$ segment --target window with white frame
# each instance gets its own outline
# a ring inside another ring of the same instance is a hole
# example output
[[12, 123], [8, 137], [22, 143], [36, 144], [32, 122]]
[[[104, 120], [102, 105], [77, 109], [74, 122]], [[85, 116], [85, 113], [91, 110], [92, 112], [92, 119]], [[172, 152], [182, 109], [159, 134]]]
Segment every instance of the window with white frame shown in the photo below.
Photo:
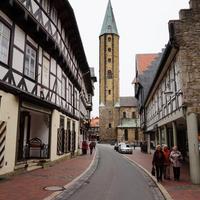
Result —
[[9, 51], [10, 39], [10, 29], [0, 21], [0, 61], [6, 64], [8, 64]]
[[26, 48], [25, 57], [25, 61], [24, 74], [29, 77], [33, 79], [35, 79], [35, 75], [36, 61], [36, 52], [31, 46], [27, 45]]

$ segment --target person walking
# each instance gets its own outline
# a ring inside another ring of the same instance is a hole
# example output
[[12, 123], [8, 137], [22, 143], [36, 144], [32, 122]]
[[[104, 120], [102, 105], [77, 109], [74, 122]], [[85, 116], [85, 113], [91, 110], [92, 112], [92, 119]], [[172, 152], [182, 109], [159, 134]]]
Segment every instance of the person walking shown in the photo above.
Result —
[[90, 150], [90, 154], [91, 156], [93, 151], [94, 145], [94, 143], [92, 142], [90, 142], [89, 146]]
[[86, 155], [87, 153], [88, 148], [88, 144], [87, 141], [84, 140], [82, 143], [82, 151], [83, 155]]
[[155, 165], [156, 171], [156, 177], [158, 182], [162, 181], [162, 177], [163, 171], [164, 161], [165, 159], [164, 154], [160, 145], [157, 145], [156, 147], [156, 151], [154, 153], [152, 162], [153, 168]]
[[170, 180], [170, 157], [169, 159], [170, 155], [170, 150], [169, 150], [167, 145], [164, 145], [163, 148], [164, 158], [165, 156], [164, 163], [164, 179], [166, 179]]
[[181, 152], [179, 151], [178, 150], [177, 146], [174, 146], [170, 154], [170, 160], [172, 164], [173, 168], [174, 179], [175, 181], [179, 181], [180, 179], [180, 171], [181, 163], [183, 159]]

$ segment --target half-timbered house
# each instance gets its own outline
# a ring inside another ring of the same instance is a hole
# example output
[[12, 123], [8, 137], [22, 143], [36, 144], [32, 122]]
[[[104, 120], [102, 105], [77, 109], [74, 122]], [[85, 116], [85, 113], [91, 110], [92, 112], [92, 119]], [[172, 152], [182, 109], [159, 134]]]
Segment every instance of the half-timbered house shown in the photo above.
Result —
[[83, 119], [89, 119], [92, 107], [93, 85], [94, 77], [92, 78], [83, 47], [73, 10], [68, 1], [64, 0], [1, 0], [0, 3], [0, 174], [8, 173], [22, 167], [27, 167], [32, 160], [47, 160], [54, 161], [64, 156], [76, 153], [78, 151], [79, 135], [79, 125], [80, 113]]
[[182, 9], [179, 14], [180, 18], [179, 20], [173, 20], [169, 21], [169, 40], [163, 52], [154, 64], [143, 74], [136, 77], [135, 93], [140, 102], [140, 108], [141, 124], [146, 136], [150, 153], [150, 139], [155, 140], [155, 144], [166, 144], [170, 147], [177, 146], [182, 153], [186, 161], [189, 160], [190, 170], [190, 177], [193, 184], [200, 184], [200, 147], [200, 79], [200, 45], [199, 47], [200, 39], [199, 35], [200, 25], [200, 0], [189, 0], [190, 8], [188, 9]]

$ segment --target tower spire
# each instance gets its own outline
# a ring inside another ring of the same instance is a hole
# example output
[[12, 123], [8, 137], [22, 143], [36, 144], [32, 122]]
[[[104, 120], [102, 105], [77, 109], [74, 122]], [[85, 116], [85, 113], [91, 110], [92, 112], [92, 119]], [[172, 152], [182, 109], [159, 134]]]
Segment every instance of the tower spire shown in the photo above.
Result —
[[114, 16], [112, 7], [111, 2], [110, 0], [108, 2], [106, 13], [104, 19], [104, 20], [101, 31], [100, 36], [106, 34], [114, 34], [118, 35], [118, 32]]

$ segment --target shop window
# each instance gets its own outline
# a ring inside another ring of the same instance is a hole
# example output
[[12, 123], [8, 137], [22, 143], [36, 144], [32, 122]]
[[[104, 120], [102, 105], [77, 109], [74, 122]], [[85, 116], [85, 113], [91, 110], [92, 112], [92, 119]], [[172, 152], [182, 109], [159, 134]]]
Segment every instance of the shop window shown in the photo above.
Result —
[[1, 22], [0, 23], [0, 61], [4, 63], [4, 64], [8, 64], [9, 51], [10, 41], [10, 29]]
[[24, 74], [29, 77], [33, 79], [35, 79], [35, 75], [36, 63], [36, 52], [31, 46], [27, 45], [26, 44], [25, 60]]

